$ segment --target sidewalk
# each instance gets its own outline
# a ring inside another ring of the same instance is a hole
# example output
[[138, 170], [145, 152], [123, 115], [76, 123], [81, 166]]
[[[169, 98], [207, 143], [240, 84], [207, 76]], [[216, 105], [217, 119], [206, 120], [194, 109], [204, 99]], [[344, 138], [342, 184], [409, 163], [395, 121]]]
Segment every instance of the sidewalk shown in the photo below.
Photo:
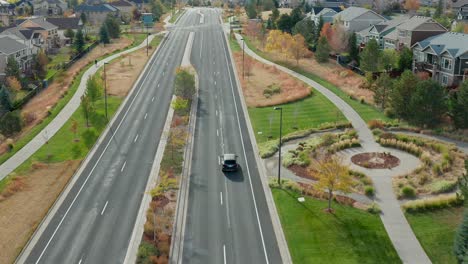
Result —
[[[98, 66], [92, 66], [84, 73], [78, 88], [74, 95], [67, 104], [55, 118], [25, 146], [19, 150], [16, 154], [0, 165], [0, 181], [2, 180], [30, 157], [45, 144], [47, 140], [53, 137], [58, 131], [69, 119], [75, 111], [79, 108], [81, 101], [81, 97], [84, 93], [86, 89], [86, 84], [89, 77], [93, 75], [106, 63], [124, 54], [126, 54], [142, 48], [146, 47], [146, 38], [140, 45], [110, 56], [98, 62]], [[148, 36], [148, 42], [151, 42], [157, 34]]]
[[[415, 263], [422, 264], [431, 262], [414, 234], [403, 213], [393, 191], [392, 184], [392, 177], [403, 171], [412, 170], [416, 168], [419, 164], [419, 160], [404, 152], [384, 148], [375, 142], [373, 135], [366, 123], [353, 108], [332, 92], [318, 83], [285, 67], [276, 64], [261, 57], [251, 50], [245, 44], [245, 53], [259, 61], [265, 64], [273, 66], [286, 73], [306, 83], [325, 96], [342, 111], [346, 118], [350, 121], [357, 132], [362, 146], [358, 153], [367, 152], [379, 152], [386, 151], [400, 158], [401, 164], [392, 170], [369, 170], [356, 166], [352, 169], [362, 171], [373, 179], [376, 191], [375, 200], [382, 210], [382, 214], [380, 216], [388, 235], [401, 259], [405, 263]], [[238, 34], [234, 34], [242, 49], [242, 36]], [[351, 157], [349, 151], [356, 151], [356, 149], [350, 149], [345, 155], [347, 159]]]

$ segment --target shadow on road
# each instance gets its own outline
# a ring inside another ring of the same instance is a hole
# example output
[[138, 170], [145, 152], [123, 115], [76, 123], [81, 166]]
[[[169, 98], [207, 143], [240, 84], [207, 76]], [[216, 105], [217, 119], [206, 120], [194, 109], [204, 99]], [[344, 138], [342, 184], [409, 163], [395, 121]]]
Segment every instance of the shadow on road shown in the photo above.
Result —
[[239, 166], [238, 171], [232, 172], [223, 172], [223, 173], [228, 180], [235, 182], [243, 182], [244, 180], [244, 176], [243, 171], [241, 166]]

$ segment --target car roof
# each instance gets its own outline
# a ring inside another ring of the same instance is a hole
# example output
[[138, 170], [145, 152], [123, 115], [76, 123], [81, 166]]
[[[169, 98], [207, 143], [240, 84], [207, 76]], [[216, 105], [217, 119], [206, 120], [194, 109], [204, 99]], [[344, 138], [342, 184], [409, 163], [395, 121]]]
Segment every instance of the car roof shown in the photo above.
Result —
[[224, 154], [224, 160], [234, 160], [236, 159], [236, 155], [234, 154]]

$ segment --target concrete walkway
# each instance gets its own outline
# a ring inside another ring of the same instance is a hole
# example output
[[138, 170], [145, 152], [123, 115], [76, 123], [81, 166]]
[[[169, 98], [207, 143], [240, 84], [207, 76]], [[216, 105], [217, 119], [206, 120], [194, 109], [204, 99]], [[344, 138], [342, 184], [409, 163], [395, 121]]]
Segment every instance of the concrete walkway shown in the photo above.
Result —
[[[81, 81], [77, 90], [73, 96], [67, 104], [53, 120], [40, 132], [26, 145], [15, 154], [2, 164], [0, 166], [0, 181], [4, 179], [8, 175], [29, 158], [49, 140], [53, 137], [79, 107], [81, 102], [81, 97], [84, 93], [86, 89], [86, 84], [89, 77], [93, 75], [103, 66], [105, 62], [109, 62], [114, 59], [124, 54], [130, 53], [136, 50], [146, 47], [146, 38], [140, 45], [105, 58], [98, 62], [98, 66], [91, 66], [83, 75]], [[152, 40], [157, 34], [148, 36], [148, 42], [151, 42]]]
[[[407, 172], [414, 170], [420, 164], [419, 160], [410, 154], [392, 149], [382, 148], [379, 144], [375, 142], [373, 135], [366, 123], [355, 110], [338, 96], [318, 83], [285, 67], [276, 64], [261, 57], [251, 50], [245, 44], [245, 53], [259, 61], [265, 64], [273, 66], [286, 73], [306, 83], [325, 96], [340, 109], [356, 130], [358, 134], [362, 148], [355, 148], [341, 153], [346, 162], [350, 162], [350, 157], [355, 154], [365, 152], [381, 152], [386, 151], [400, 158], [400, 165], [392, 170], [369, 170], [356, 166], [350, 164], [353, 169], [366, 173], [374, 182], [374, 186], [376, 191], [375, 202], [380, 206], [382, 213], [380, 216], [386, 230], [397, 252], [404, 263], [413, 263], [422, 264], [431, 262], [415, 236], [402, 211], [393, 191], [392, 184], [392, 177]], [[242, 49], [242, 35], [235, 34], [237, 40]]]

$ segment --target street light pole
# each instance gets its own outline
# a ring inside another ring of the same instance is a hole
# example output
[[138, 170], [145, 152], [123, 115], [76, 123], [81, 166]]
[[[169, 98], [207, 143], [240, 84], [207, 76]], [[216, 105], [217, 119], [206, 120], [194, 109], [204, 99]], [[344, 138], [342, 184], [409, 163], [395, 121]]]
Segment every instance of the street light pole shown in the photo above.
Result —
[[280, 107], [274, 107], [274, 110], [279, 110], [280, 112], [280, 127], [279, 144], [279, 155], [278, 172], [278, 185], [281, 186], [281, 155], [282, 137], [282, 108]]
[[245, 68], [244, 64], [245, 50], [245, 41], [242, 37], [242, 42], [243, 44], [242, 49], [243, 53], [242, 58], [242, 67], [243, 75], [243, 79], [245, 79], [245, 70], [244, 66]]
[[108, 118], [108, 112], [107, 95], [107, 80], [106, 69], [106, 65], [110, 63], [107, 62], [104, 62], [104, 88], [105, 92], [104, 90], [105, 96], [105, 114], [107, 120]]
[[147, 44], [146, 51], [148, 57], [148, 53], [149, 43], [148, 45], [149, 37], [150, 33], [147, 33], [147, 39], [146, 37], [147, 42], [146, 40]]

